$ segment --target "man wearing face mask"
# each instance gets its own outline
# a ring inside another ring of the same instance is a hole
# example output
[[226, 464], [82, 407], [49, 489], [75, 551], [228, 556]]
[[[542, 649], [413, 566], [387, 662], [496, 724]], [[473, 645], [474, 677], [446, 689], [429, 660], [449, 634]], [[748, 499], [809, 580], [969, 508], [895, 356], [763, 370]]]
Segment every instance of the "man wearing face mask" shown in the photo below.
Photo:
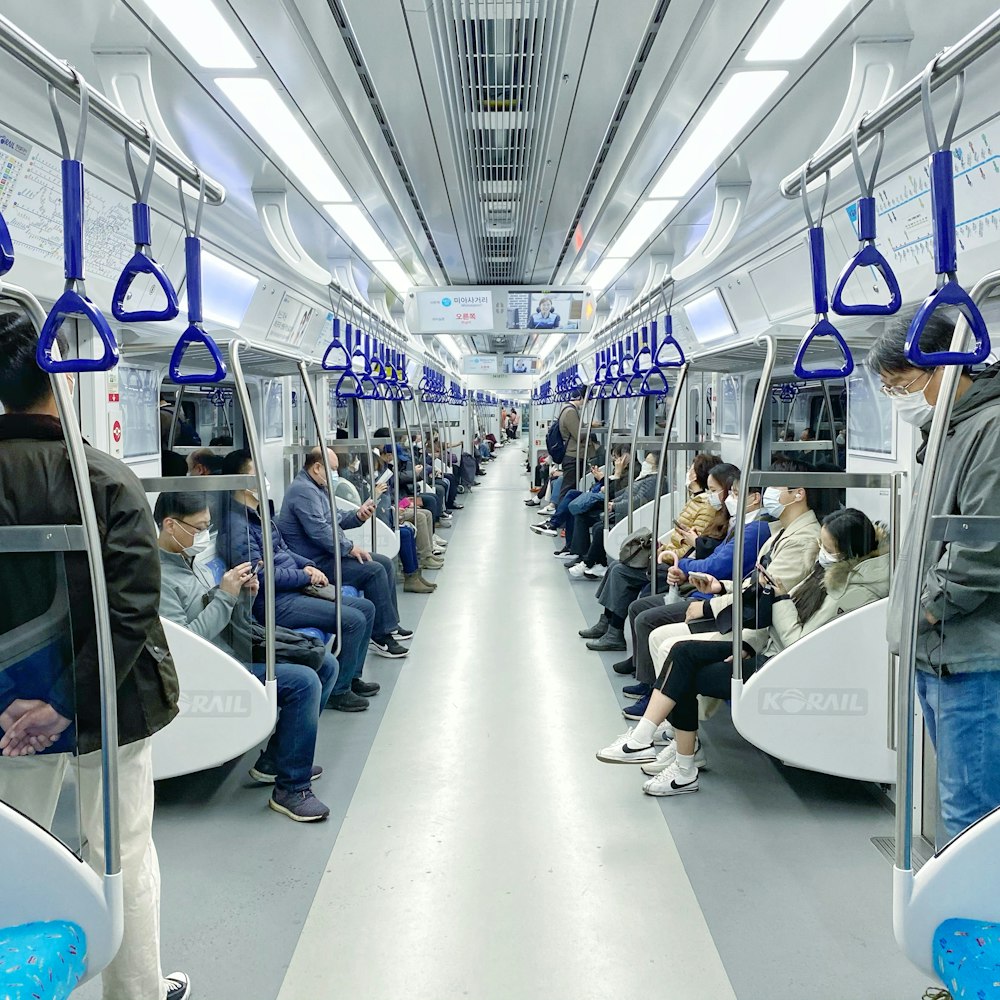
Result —
[[[1000, 539], [969, 544], [934, 542], [922, 565], [912, 543], [900, 545], [901, 559], [890, 592], [887, 635], [892, 652], [899, 652], [904, 605], [921, 578], [921, 609], [916, 649], [916, 684], [930, 738], [937, 749], [937, 778], [943, 832], [949, 840], [1000, 804], [1000, 771], [996, 766], [1000, 739]], [[966, 368], [960, 377], [948, 432], [932, 485], [918, 479], [917, 489], [933, 488], [932, 514], [998, 516], [1000, 503], [1000, 364], [973, 376]], [[942, 368], [914, 368], [904, 352], [910, 319], [894, 322], [871, 348], [866, 364], [877, 373], [900, 419], [919, 428], [922, 440], [916, 459], [921, 462], [944, 372]], [[949, 351], [954, 327], [937, 313], [926, 326], [919, 345], [925, 353]]]
[[[124, 900], [124, 937], [116, 957], [102, 974], [104, 995], [119, 1000], [184, 1000], [191, 995], [188, 978], [180, 973], [164, 977], [160, 965], [160, 876], [151, 834], [154, 802], [151, 737], [178, 714], [178, 683], [159, 617], [160, 570], [155, 529], [143, 487], [125, 464], [85, 444], [91, 491], [95, 505], [107, 586], [116, 678], [119, 738], [118, 783], [121, 806], [121, 863]], [[65, 556], [66, 583], [72, 598], [73, 674], [68, 695], [57, 682], [47, 699], [21, 697], [11, 686], [11, 671], [0, 672], [0, 798], [48, 828], [54, 818], [62, 782], [61, 773], [71, 755], [78, 782], [79, 811], [88, 862], [103, 872], [104, 837], [100, 745], [101, 704], [95, 619], [87, 557], [80, 552]], [[37, 335], [27, 317], [11, 312], [0, 316], [0, 466], [0, 526], [81, 524], [76, 491], [50, 380], [36, 364]], [[36, 617], [27, 606], [50, 597], [51, 557], [41, 553], [0, 557], [0, 585], [4, 606], [0, 618], [0, 650], [5, 632]], [[76, 746], [53, 745], [70, 725], [75, 708]], [[58, 347], [65, 357], [68, 343], [60, 333]], [[72, 393], [76, 378], [66, 375]], [[32, 756], [51, 747], [54, 753]]]

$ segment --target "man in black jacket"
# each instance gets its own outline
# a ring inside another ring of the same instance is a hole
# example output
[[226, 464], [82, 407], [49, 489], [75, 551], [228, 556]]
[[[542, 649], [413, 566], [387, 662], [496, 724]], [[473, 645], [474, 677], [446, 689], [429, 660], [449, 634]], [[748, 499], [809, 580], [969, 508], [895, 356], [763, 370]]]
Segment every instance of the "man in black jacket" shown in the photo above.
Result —
[[[85, 447], [107, 581], [118, 696], [121, 861], [124, 897], [124, 935], [119, 953], [103, 973], [104, 994], [120, 1000], [183, 1000], [191, 994], [187, 977], [180, 973], [164, 978], [159, 958], [159, 871], [151, 836], [153, 805], [151, 737], [177, 715], [178, 683], [158, 614], [160, 574], [156, 532], [142, 485], [124, 464], [89, 446]], [[80, 815], [91, 864], [101, 872], [104, 850], [100, 741], [101, 700], [95, 618], [86, 556], [71, 552], [64, 561], [71, 606], [73, 658], [46, 696], [21, 690], [0, 672], [0, 798], [47, 827], [52, 824], [62, 779], [74, 751], [79, 778]], [[75, 486], [49, 377], [35, 364], [36, 334], [27, 318], [13, 312], [0, 315], [0, 500], [0, 526], [82, 523]], [[33, 617], [27, 579], [53, 565], [48, 555], [0, 556], [0, 583], [7, 606], [7, 630]], [[75, 747], [68, 736], [75, 713]]]

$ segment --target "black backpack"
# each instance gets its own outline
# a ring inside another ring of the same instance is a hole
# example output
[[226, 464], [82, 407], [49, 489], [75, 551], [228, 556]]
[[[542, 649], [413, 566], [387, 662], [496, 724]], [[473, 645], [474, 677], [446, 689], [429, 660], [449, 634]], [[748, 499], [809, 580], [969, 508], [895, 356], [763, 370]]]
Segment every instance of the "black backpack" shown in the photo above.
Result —
[[548, 429], [546, 435], [546, 448], [550, 461], [556, 463], [562, 463], [565, 457], [567, 443], [563, 440], [560, 428], [560, 420], [562, 412], [565, 412], [565, 406], [558, 416], [553, 420]]

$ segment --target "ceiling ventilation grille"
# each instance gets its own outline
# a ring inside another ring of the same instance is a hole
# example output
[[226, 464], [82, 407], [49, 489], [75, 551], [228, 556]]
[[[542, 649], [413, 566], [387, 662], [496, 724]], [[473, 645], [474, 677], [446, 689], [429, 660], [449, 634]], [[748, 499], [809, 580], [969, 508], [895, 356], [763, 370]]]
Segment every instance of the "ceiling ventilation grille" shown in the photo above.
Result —
[[477, 281], [486, 284], [520, 283], [525, 280], [529, 240], [542, 189], [557, 89], [575, 0], [432, 0], [430, 6], [435, 52], [453, 152], [459, 174], [462, 205], [469, 231], [475, 235], [472, 251]]

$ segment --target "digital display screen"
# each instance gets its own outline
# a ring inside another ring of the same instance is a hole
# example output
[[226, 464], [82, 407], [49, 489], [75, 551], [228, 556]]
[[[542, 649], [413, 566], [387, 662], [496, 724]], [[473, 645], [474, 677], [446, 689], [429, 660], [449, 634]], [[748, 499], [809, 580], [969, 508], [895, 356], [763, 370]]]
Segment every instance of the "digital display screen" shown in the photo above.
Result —
[[712, 342], [735, 334], [736, 330], [724, 301], [718, 289], [714, 288], [698, 298], [684, 304], [683, 308], [695, 337], [702, 343]]
[[465, 291], [452, 288], [443, 290], [417, 291], [417, 300], [420, 331], [426, 333], [447, 332], [492, 331], [494, 327], [492, 291], [472, 289]]
[[503, 359], [504, 366], [503, 371], [504, 374], [535, 374], [539, 372], [541, 367], [541, 363], [539, 357], [534, 357], [515, 355], [505, 355]]
[[589, 309], [592, 313], [593, 305], [589, 302], [585, 303], [583, 291], [565, 291], [551, 292], [539, 290], [535, 291], [512, 291], [508, 293], [507, 328], [513, 330], [549, 330], [578, 331], [582, 329], [586, 320], [590, 318], [585, 311]]
[[494, 354], [488, 355], [467, 355], [463, 356], [463, 374], [486, 374], [495, 375], [499, 373], [499, 360], [498, 356]]

